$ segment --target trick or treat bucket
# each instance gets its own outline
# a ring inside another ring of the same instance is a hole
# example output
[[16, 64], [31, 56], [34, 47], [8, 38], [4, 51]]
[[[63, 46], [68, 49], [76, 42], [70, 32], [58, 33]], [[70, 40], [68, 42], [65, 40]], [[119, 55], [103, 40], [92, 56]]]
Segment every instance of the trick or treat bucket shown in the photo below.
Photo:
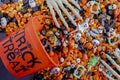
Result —
[[37, 35], [37, 31], [42, 29], [43, 28], [40, 24], [37, 18], [44, 18], [47, 16], [39, 16], [37, 17], [32, 17], [29, 21], [24, 27], [25, 28], [23, 28], [7, 37], [8, 38], [3, 39], [0, 43], [0, 55], [3, 62], [5, 66], [11, 74], [18, 78], [26, 76], [30, 74], [32, 74], [40, 70], [43, 70], [47, 68], [51, 68], [54, 67], [59, 66], [59, 60], [57, 55], [55, 55], [51, 58], [48, 54], [44, 48], [44, 47], [40, 41], [38, 36]]

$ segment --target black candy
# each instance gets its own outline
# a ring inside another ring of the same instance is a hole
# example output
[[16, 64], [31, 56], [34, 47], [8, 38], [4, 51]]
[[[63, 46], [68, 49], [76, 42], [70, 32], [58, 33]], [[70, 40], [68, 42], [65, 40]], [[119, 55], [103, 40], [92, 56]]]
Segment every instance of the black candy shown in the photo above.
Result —
[[120, 50], [120, 44], [119, 42], [118, 47]]
[[2, 4], [4, 3], [0, 1], [0, 6], [4, 5]]
[[84, 55], [86, 52], [85, 48], [81, 45], [78, 45], [78, 48]]
[[23, 8], [21, 11], [22, 15], [23, 14], [27, 13], [27, 8]]
[[44, 75], [36, 73], [33, 78], [32, 80], [43, 80], [43, 77]]
[[1, 2], [3, 2], [5, 4], [10, 3], [10, 0], [1, 0]]
[[41, 32], [41, 34], [45, 36], [46, 32], [46, 29], [43, 29]]
[[45, 46], [46, 51], [49, 52], [53, 50], [54, 49], [50, 46], [48, 44], [46, 48]]
[[43, 45], [47, 45], [46, 44], [47, 39], [43, 38], [41, 41]]
[[25, 4], [28, 4], [28, 0], [23, 0], [24, 5]]
[[63, 77], [62, 80], [65, 80], [69, 77], [70, 73], [71, 72], [67, 72]]
[[[18, 2], [18, 0], [9, 0], [12, 2]], [[26, 0], [26, 1], [27, 1], [28, 0]]]
[[31, 13], [33, 13], [39, 10], [40, 9], [40, 5], [35, 6], [37, 7], [33, 7]]

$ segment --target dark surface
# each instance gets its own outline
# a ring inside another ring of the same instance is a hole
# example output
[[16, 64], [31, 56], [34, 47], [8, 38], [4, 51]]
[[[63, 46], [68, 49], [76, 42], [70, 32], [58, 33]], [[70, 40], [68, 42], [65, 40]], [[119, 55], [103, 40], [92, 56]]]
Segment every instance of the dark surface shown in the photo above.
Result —
[[[16, 78], [10, 74], [4, 66], [0, 58], [0, 80], [31, 80], [31, 79], [33, 75], [28, 76], [21, 78]], [[0, 33], [0, 42], [4, 37], [5, 39], [5, 33]]]
[[6, 35], [4, 32], [0, 32], [0, 41], [7, 36]]

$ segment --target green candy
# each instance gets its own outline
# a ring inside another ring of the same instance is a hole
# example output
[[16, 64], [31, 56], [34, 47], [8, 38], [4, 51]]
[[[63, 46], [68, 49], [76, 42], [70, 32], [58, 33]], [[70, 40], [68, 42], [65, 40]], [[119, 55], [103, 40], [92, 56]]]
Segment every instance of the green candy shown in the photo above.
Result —
[[109, 0], [106, 0], [107, 3]]
[[57, 40], [57, 38], [58, 37], [54, 36], [54, 39]]
[[91, 66], [95, 66], [98, 62], [98, 58], [94, 56], [91, 56], [90, 60], [89, 61], [89, 65]]

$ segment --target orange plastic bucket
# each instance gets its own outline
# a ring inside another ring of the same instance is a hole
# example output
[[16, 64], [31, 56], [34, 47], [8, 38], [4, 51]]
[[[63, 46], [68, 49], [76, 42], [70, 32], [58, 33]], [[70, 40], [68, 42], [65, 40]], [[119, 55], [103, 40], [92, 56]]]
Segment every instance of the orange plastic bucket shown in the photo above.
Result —
[[[57, 55], [52, 56], [54, 57], [49, 57], [49, 55], [44, 48], [44, 47], [40, 41], [38, 36], [37, 35], [37, 31], [41, 30], [43, 28], [39, 23], [37, 18], [38, 18], [38, 17], [32, 17], [34, 18], [31, 18], [29, 22], [25, 25], [25, 27], [17, 32], [16, 32], [12, 34], [8, 37], [4, 39], [4, 40], [0, 42], [0, 55], [3, 62], [5, 66], [11, 74], [12, 74], [16, 77], [21, 78], [19, 77], [23, 77], [27, 75], [32, 74], [40, 70], [44, 70], [46, 68], [51, 68], [57, 66], [59, 66], [59, 60]], [[46, 16], [39, 16], [39, 19], [40, 18], [44, 18]]]

